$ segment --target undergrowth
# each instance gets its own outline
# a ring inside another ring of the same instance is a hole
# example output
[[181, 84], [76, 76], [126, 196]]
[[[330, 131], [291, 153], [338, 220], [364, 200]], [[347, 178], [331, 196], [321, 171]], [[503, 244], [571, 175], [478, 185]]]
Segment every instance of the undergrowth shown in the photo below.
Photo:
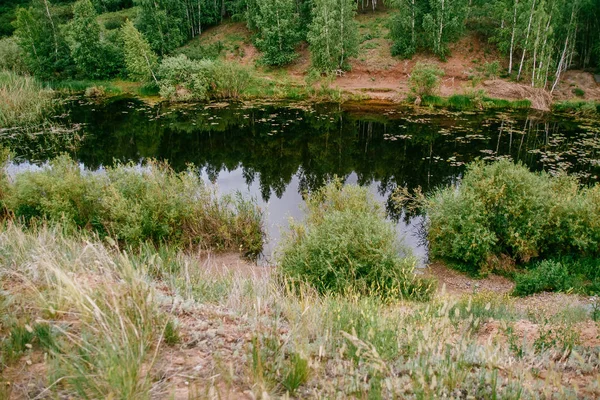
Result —
[[239, 194], [231, 195], [219, 195], [215, 188], [204, 183], [193, 168], [177, 174], [167, 164], [151, 161], [141, 166], [129, 164], [106, 168], [104, 172], [85, 171], [74, 161], [65, 155], [54, 159], [48, 166], [36, 171], [28, 171], [17, 174], [12, 182], [4, 184], [2, 200], [7, 209], [15, 218], [28, 224], [45, 220], [95, 232], [103, 237], [107, 236], [126, 246], [137, 246], [149, 240], [155, 244], [167, 243], [184, 246], [201, 246], [205, 248], [238, 251], [249, 256], [256, 256], [262, 249], [264, 235], [262, 213], [253, 201], [245, 199]]
[[0, 71], [0, 128], [34, 125], [44, 122], [53, 106], [53, 91], [39, 82], [33, 77], [25, 75], [20, 75], [11, 71]]
[[[581, 187], [575, 178], [562, 175], [554, 177], [546, 173], [531, 173], [526, 167], [504, 159], [489, 165], [479, 162], [470, 165], [458, 187], [450, 187], [438, 190], [426, 198], [422, 197], [417, 201], [427, 214], [430, 255], [435, 258], [448, 259], [455, 263], [466, 265], [478, 272], [485, 272], [491, 269], [504, 270], [509, 273], [525, 263], [556, 257], [571, 256], [577, 258], [597, 257], [600, 244], [600, 186]], [[398, 197], [401, 201], [406, 199], [400, 191]], [[587, 276], [590, 280], [596, 276]]]
[[344, 186], [337, 180], [306, 197], [306, 218], [303, 224], [291, 222], [290, 232], [281, 250], [280, 269], [282, 274], [289, 279], [308, 283], [322, 293], [363, 294], [376, 294], [385, 297], [428, 299], [435, 288], [433, 282], [416, 277], [413, 272], [417, 260], [397, 243], [396, 232], [391, 222], [385, 220], [384, 214], [373, 197], [366, 188], [349, 185]]

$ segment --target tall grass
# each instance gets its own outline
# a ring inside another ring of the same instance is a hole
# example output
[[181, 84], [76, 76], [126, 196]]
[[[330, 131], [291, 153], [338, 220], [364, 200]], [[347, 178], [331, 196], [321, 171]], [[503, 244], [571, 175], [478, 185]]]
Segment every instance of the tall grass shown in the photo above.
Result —
[[[50, 378], [58, 393], [65, 390], [82, 398], [147, 398], [151, 380], [145, 371], [152, 361], [151, 357], [162, 339], [162, 331], [167, 322], [166, 316], [161, 312], [153, 290], [144, 277], [144, 266], [132, 263], [124, 253], [116, 253], [100, 244], [92, 244], [95, 238], [83, 236], [66, 237], [60, 229], [41, 226], [27, 233], [17, 225], [10, 223], [4, 226], [0, 239], [3, 250], [0, 256], [0, 281], [10, 292], [13, 304], [19, 312], [11, 317], [18, 326], [25, 326], [25, 332], [32, 331], [30, 325], [36, 326], [33, 321], [45, 321], [49, 328], [44, 336], [36, 332], [36, 337], [43, 337], [54, 345], [45, 347], [49, 355]], [[10, 360], [4, 360], [4, 367], [10, 365]], [[32, 339], [24, 339], [28, 344]]]
[[555, 102], [552, 106], [552, 111], [559, 112], [570, 113], [583, 116], [588, 116], [592, 117], [596, 116], [600, 114], [600, 102], [580, 100], [570, 100], [566, 101]]
[[433, 95], [427, 95], [422, 97], [422, 105], [437, 107], [442, 107], [459, 110], [492, 109], [512, 109], [516, 110], [521, 109], [530, 109], [532, 104], [531, 101], [526, 99], [522, 100], [510, 100], [490, 98], [483, 93], [475, 92], [476, 93], [462, 94], [457, 94], [446, 98]]
[[[164, 246], [158, 252], [144, 246], [130, 255], [86, 232], [66, 233], [58, 226], [39, 225], [26, 229], [11, 222], [0, 227], [0, 281], [5, 299], [0, 334], [2, 349], [21, 349], [12, 359], [3, 358], [0, 368], [15, 378], [7, 388], [17, 397], [44, 396], [62, 398], [169, 398], [182, 386], [165, 389], [171, 376], [180, 376], [209, 395], [214, 387], [237, 387], [227, 399], [249, 390], [257, 398], [294, 396], [298, 398], [449, 398], [467, 393], [476, 398], [544, 398], [556, 393], [559, 397], [594, 396], [598, 350], [580, 343], [578, 322], [571, 320], [558, 303], [554, 317], [544, 313], [531, 320], [529, 313], [514, 306], [507, 297], [491, 293], [472, 293], [456, 298], [442, 294], [425, 303], [384, 301], [378, 296], [320, 294], [308, 285], [291, 285], [268, 277], [216, 276], [203, 269], [197, 256]], [[23, 385], [23, 377], [11, 374], [33, 359], [42, 364], [33, 386]], [[226, 337], [200, 341], [204, 323], [220, 327], [227, 323], [239, 330], [226, 330]], [[185, 346], [165, 349], [174, 325], [185, 339]], [[180, 364], [190, 354], [199, 355], [203, 368], [197, 369], [198, 361]], [[210, 301], [196, 294], [223, 287]], [[569, 376], [575, 371], [580, 379], [578, 388], [574, 388]], [[175, 370], [164, 370], [161, 364], [175, 363]], [[522, 329], [529, 324], [536, 329], [528, 331]], [[583, 316], [583, 325], [588, 330], [587, 317]]]
[[53, 91], [45, 87], [34, 78], [26, 75], [20, 75], [14, 72], [8, 71], [0, 71], [0, 128], [5, 128], [15, 126], [23, 126], [42, 123], [45, 119], [52, 108], [53, 102], [52, 103]]
[[18, 219], [28, 223], [33, 221], [46, 220], [95, 232], [103, 236], [109, 236], [124, 245], [135, 247], [148, 240], [156, 244], [167, 243], [184, 246], [200, 246], [207, 248], [239, 251], [249, 256], [257, 255], [262, 250], [263, 240], [262, 211], [250, 200], [246, 200], [240, 195], [219, 195], [215, 188], [205, 184], [193, 168], [177, 174], [167, 164], [151, 161], [141, 167], [131, 164], [107, 168], [102, 174], [83, 171], [79, 165], [67, 156], [60, 156], [40, 171], [20, 172], [6, 188], [4, 203], [9, 211]]

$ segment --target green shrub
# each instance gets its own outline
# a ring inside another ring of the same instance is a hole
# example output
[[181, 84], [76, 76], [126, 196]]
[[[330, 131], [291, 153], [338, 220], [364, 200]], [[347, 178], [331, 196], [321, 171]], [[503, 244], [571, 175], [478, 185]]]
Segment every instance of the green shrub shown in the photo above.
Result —
[[110, 235], [122, 243], [135, 246], [146, 241], [151, 241], [157, 244], [165, 242], [180, 245], [198, 244], [215, 249], [239, 250], [249, 256], [258, 254], [262, 249], [263, 233], [261, 212], [253, 202], [243, 199], [239, 194], [235, 196], [219, 196], [201, 181], [196, 171], [191, 169], [177, 174], [164, 163], [150, 162], [141, 168], [131, 164], [107, 168], [105, 173], [94, 173], [83, 171], [78, 164], [67, 156], [62, 156], [50, 162], [50, 166], [39, 171], [29, 171], [18, 174], [13, 183], [8, 186], [6, 204], [16, 217], [27, 221], [42, 219], [73, 224], [80, 228], [92, 230], [104, 235]]
[[434, 95], [437, 91], [439, 87], [441, 78], [444, 74], [444, 71], [436, 65], [422, 62], [417, 62], [417, 63], [412, 70], [409, 79], [410, 91], [416, 96], [420, 97]]
[[178, 54], [184, 55], [188, 58], [192, 60], [199, 60], [208, 59], [215, 60], [220, 57], [221, 53], [226, 49], [222, 41], [217, 41], [206, 45], [200, 45], [194, 42], [177, 50]]
[[491, 260], [506, 257], [518, 263], [546, 257], [561, 256], [573, 254], [579, 257], [594, 257], [598, 255], [600, 242], [600, 186], [580, 188], [576, 179], [564, 176], [553, 177], [545, 173], [532, 173], [524, 166], [504, 160], [490, 165], [477, 162], [469, 166], [459, 187], [451, 187], [437, 191], [424, 202], [429, 224], [430, 251], [432, 256], [469, 265], [477, 270], [488, 265]]
[[519, 296], [524, 296], [546, 291], [549, 292], [561, 291], [565, 292], [577, 286], [575, 278], [570, 273], [567, 267], [563, 264], [559, 262], [551, 260], [544, 260], [538, 264], [532, 269], [524, 273], [515, 275], [515, 287], [512, 294]]
[[584, 97], [585, 95], [585, 91], [580, 88], [574, 88], [572, 91], [572, 93], [578, 97]]
[[251, 80], [251, 74], [246, 68], [230, 62], [223, 62], [212, 60], [191, 60], [184, 55], [164, 58], [157, 72], [161, 96], [173, 100], [181, 101], [192, 100], [204, 100], [218, 98], [239, 98], [247, 88]]
[[17, 42], [14, 37], [0, 38], [0, 70], [9, 70], [18, 73], [25, 73], [27, 69], [24, 59], [23, 51]]
[[328, 185], [307, 198], [307, 216], [304, 225], [292, 224], [290, 235], [283, 245], [280, 266], [282, 275], [292, 280], [306, 282], [313, 286], [321, 293], [352, 293], [380, 295], [384, 297], [404, 297], [425, 299], [431, 295], [433, 287], [431, 282], [420, 279], [412, 274], [416, 261], [407, 250], [401, 248], [398, 244], [394, 227], [391, 222], [386, 221], [380, 207], [367, 189], [356, 186], [342, 186], [338, 181]]

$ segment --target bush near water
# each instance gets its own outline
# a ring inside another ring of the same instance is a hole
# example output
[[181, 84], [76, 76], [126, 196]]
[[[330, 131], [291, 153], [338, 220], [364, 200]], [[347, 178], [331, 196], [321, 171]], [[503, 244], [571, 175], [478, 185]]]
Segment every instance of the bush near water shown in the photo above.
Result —
[[570, 257], [577, 259], [596, 258], [600, 252], [600, 186], [582, 187], [575, 178], [563, 175], [553, 176], [544, 172], [530, 172], [525, 166], [506, 160], [487, 165], [482, 162], [477, 162], [469, 166], [460, 184], [438, 190], [426, 199], [423, 204], [428, 218], [428, 234], [431, 256], [449, 261], [472, 271], [484, 272], [490, 268], [511, 270], [515, 266], [551, 258]]
[[377, 295], [388, 298], [411, 298], [425, 300], [431, 297], [436, 287], [432, 281], [415, 276], [413, 271], [417, 261], [409, 252], [398, 244], [397, 234], [391, 221], [385, 221], [385, 216], [376, 201], [366, 188], [352, 185], [344, 186], [338, 181], [334, 181], [306, 198], [306, 207], [307, 215], [303, 224], [292, 223], [290, 233], [281, 250], [280, 270], [284, 277], [296, 281], [308, 283], [322, 293]]
[[3, 177], [0, 181], [0, 200], [11, 214], [26, 223], [43, 220], [93, 231], [103, 236], [109, 236], [125, 244], [136, 246], [146, 241], [179, 245], [200, 245], [206, 248], [236, 250], [248, 255], [257, 255], [262, 249], [264, 235], [262, 213], [253, 201], [245, 199], [239, 194], [220, 196], [200, 179], [196, 170], [192, 169], [177, 173], [166, 164], [152, 161], [143, 166], [129, 164], [106, 168], [104, 174], [85, 171], [73, 160], [65, 155], [57, 158], [41, 170], [18, 173], [11, 183]]

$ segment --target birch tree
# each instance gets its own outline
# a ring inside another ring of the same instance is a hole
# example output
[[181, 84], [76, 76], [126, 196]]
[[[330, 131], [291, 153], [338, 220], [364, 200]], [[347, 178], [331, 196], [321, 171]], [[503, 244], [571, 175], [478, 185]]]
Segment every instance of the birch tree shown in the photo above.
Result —
[[296, 58], [295, 48], [299, 42], [301, 38], [299, 23], [300, 22], [299, 15], [296, 11], [296, 7], [295, 0], [261, 0], [258, 4], [258, 12], [255, 17], [256, 25], [258, 31], [254, 39], [256, 47], [264, 53], [262, 59], [263, 62], [268, 65], [282, 65], [287, 64]]
[[356, 3], [352, 0], [315, 0], [313, 7], [313, 18], [307, 36], [311, 53], [313, 66], [321, 72], [330, 72], [340, 69], [348, 69], [348, 58], [358, 55], [358, 27], [354, 18], [356, 11]]
[[416, 53], [418, 46], [417, 38], [421, 29], [422, 23], [422, 7], [417, 0], [397, 0], [391, 4], [398, 9], [391, 22], [390, 31], [391, 38], [393, 39], [393, 44], [391, 49], [392, 55], [399, 56], [403, 58], [410, 58]]
[[68, 72], [68, 68], [72, 63], [69, 50], [63, 37], [54, 20], [53, 8], [49, 0], [33, 0], [29, 9], [19, 8], [16, 13], [15, 30], [14, 34], [25, 55], [25, 61], [30, 71], [41, 77], [48, 78]]
[[423, 16], [423, 25], [425, 46], [438, 56], [443, 59], [448, 55], [448, 44], [455, 40], [459, 39], [464, 31], [465, 20], [468, 3], [467, 0], [429, 0], [430, 12]]
[[148, 81], [152, 79], [156, 84], [158, 82], [154, 72], [157, 65], [158, 57], [152, 50], [148, 42], [142, 34], [138, 31], [129, 19], [124, 25], [122, 29], [122, 33], [124, 45], [124, 50], [125, 62], [128, 74], [133, 79], [138, 79], [144, 81]]

